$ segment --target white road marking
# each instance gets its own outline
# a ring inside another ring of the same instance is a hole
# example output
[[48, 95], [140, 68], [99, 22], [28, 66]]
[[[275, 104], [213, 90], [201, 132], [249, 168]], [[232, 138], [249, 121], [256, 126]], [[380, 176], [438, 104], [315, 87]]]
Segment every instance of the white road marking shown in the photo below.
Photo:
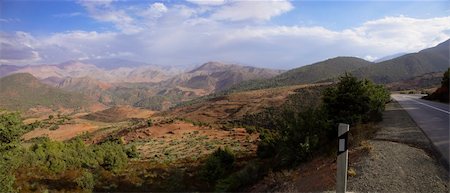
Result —
[[414, 99], [411, 97], [406, 97], [409, 98], [413, 101], [415, 102], [431, 108], [445, 113], [450, 114], [450, 112], [448, 111], [443, 110], [439, 108], [429, 105], [425, 103], [419, 102], [418, 100]]

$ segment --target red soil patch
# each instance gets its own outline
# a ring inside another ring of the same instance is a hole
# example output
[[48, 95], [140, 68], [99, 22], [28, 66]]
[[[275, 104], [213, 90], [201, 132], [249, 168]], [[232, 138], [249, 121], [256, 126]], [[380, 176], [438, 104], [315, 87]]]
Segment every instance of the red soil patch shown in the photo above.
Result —
[[27, 133], [22, 136], [22, 139], [27, 140], [37, 137], [47, 136], [52, 139], [58, 141], [62, 141], [70, 139], [85, 132], [90, 132], [95, 131], [99, 127], [85, 123], [79, 123], [77, 124], [60, 125], [58, 129], [54, 130], [51, 130], [39, 128]]

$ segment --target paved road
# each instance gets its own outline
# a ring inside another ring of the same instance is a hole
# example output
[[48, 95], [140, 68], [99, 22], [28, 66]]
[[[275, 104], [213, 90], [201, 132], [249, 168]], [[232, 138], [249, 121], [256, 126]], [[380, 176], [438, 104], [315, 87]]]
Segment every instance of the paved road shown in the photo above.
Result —
[[417, 124], [424, 132], [431, 141], [436, 148], [446, 160], [449, 164], [449, 147], [450, 143], [449, 138], [449, 119], [450, 115], [449, 110], [449, 105], [441, 103], [424, 100], [420, 99], [420, 95], [410, 95], [392, 94], [392, 98], [399, 102], [402, 107], [407, 111], [412, 118]]

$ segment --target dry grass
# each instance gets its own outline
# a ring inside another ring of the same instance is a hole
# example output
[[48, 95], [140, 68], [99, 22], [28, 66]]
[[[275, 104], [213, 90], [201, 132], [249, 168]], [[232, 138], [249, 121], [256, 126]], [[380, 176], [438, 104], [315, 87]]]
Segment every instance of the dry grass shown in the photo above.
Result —
[[347, 172], [348, 176], [351, 177], [355, 177], [357, 175], [356, 170], [352, 167], [350, 167]]
[[161, 124], [155, 126], [139, 129], [128, 133], [122, 136], [125, 142], [131, 145], [136, 145], [138, 150], [141, 154], [141, 160], [148, 160], [160, 163], [173, 163], [182, 160], [189, 160], [193, 162], [211, 153], [219, 147], [223, 147], [227, 146], [239, 155], [251, 155], [256, 152], [257, 144], [259, 137], [258, 133], [249, 134], [242, 128], [237, 128], [227, 131], [206, 127], [194, 126], [193, 124], [181, 121], [174, 121], [173, 123]]
[[89, 114], [82, 117], [82, 118], [95, 121], [108, 122], [110, 123], [115, 122], [121, 122], [131, 118], [147, 118], [151, 117], [154, 113], [154, 111], [126, 106], [117, 106], [108, 109]]
[[178, 117], [184, 118], [192, 120], [210, 123], [217, 123], [240, 118], [248, 114], [253, 114], [261, 111], [268, 107], [278, 106], [283, 104], [288, 96], [295, 93], [296, 89], [322, 85], [320, 84], [312, 84], [310, 85], [299, 85], [266, 89], [233, 93], [211, 99], [198, 103], [192, 105], [179, 107], [164, 113], [165, 116]]

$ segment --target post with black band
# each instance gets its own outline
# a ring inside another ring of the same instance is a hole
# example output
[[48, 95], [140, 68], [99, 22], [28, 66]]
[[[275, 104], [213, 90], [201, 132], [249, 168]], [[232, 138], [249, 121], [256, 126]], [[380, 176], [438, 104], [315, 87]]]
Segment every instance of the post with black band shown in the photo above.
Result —
[[336, 192], [338, 193], [342, 193], [346, 192], [347, 180], [348, 155], [347, 146], [348, 141], [348, 137], [349, 125], [347, 124], [340, 123], [338, 129], [338, 151], [337, 166], [336, 187]]

